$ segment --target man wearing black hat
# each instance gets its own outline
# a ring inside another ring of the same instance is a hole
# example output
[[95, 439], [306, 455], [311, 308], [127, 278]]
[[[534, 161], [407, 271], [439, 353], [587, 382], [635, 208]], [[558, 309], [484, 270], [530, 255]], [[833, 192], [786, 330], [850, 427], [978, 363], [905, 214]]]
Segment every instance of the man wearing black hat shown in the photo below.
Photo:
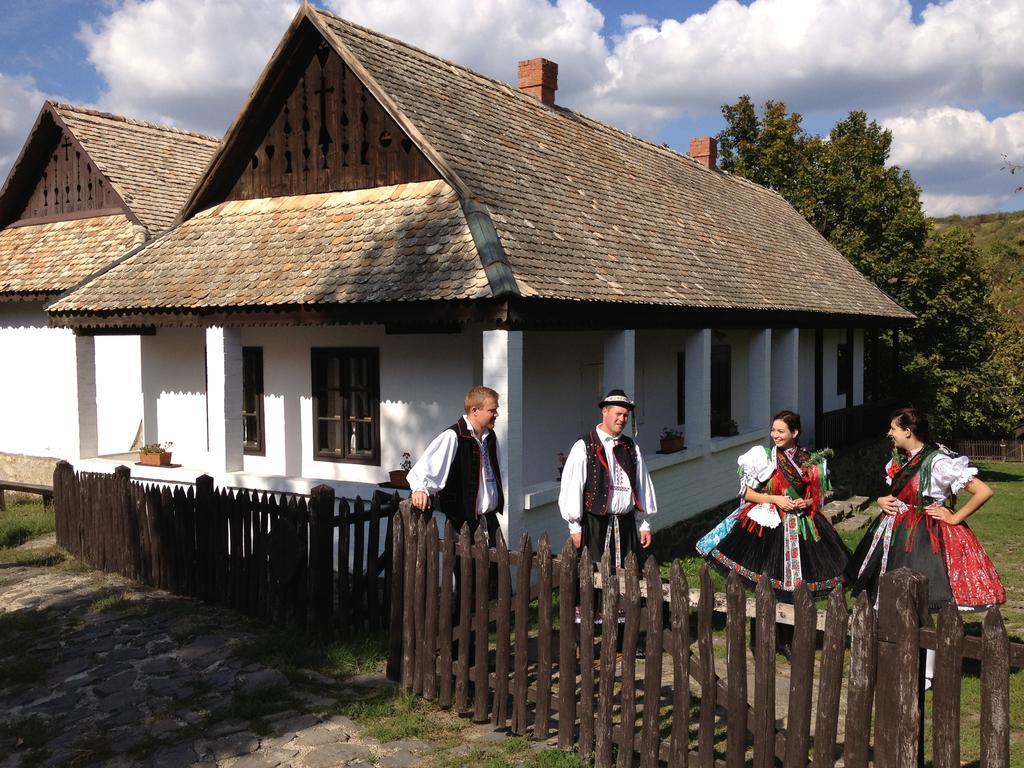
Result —
[[562, 473], [559, 503], [561, 514], [568, 524], [570, 535], [575, 547], [587, 546], [595, 563], [599, 562], [606, 551], [610, 552], [613, 567], [620, 567], [632, 551], [641, 565], [641, 549], [650, 546], [652, 536], [649, 521], [650, 516], [656, 513], [656, 500], [653, 486], [639, 450], [634, 441], [622, 433], [635, 406], [622, 389], [612, 389], [600, 403], [602, 422], [573, 445]]

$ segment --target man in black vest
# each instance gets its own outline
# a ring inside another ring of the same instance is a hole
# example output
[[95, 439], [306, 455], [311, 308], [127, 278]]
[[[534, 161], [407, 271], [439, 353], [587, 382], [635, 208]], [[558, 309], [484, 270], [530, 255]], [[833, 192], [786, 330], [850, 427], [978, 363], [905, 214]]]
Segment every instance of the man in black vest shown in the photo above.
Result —
[[413, 489], [411, 500], [416, 509], [425, 510], [431, 507], [431, 496], [436, 495], [439, 508], [458, 531], [465, 523], [474, 534], [483, 519], [489, 542], [493, 547], [499, 527], [498, 515], [503, 511], [504, 499], [498, 456], [497, 441], [493, 431], [498, 412], [498, 392], [488, 387], [474, 386], [467, 393], [464, 403], [465, 415], [435, 438], [408, 474], [409, 487]]
[[622, 389], [612, 389], [600, 403], [602, 422], [573, 445], [562, 473], [559, 503], [561, 514], [568, 524], [571, 539], [576, 547], [587, 546], [596, 565], [606, 552], [610, 552], [613, 568], [620, 567], [631, 551], [642, 567], [641, 550], [650, 546], [652, 537], [649, 519], [656, 511], [655, 492], [638, 447], [623, 431], [635, 406]]

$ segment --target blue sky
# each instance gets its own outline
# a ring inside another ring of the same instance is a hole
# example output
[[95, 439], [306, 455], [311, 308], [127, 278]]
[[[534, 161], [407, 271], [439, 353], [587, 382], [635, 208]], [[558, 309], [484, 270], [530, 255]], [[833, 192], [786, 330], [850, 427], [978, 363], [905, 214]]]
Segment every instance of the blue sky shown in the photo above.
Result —
[[[420, 0], [317, 0], [334, 12], [506, 81], [514, 80], [516, 59], [542, 55], [560, 62], [559, 102], [685, 152], [690, 138], [721, 130], [720, 106], [747, 92], [758, 102], [774, 97], [804, 115], [806, 128], [823, 134], [850, 110], [862, 109], [894, 132], [893, 161], [910, 170], [922, 188], [926, 209], [934, 215], [1024, 209], [1024, 195], [1012, 193], [1016, 180], [1000, 170], [1003, 154], [1024, 158], [1024, 4], [1018, 0], [949, 0], [933, 4], [903, 0], [680, 0], [434, 0], [427, 15]], [[228, 125], [298, 5], [292, 0], [5, 0], [0, 28], [0, 172], [5, 176], [45, 96], [215, 134]]]

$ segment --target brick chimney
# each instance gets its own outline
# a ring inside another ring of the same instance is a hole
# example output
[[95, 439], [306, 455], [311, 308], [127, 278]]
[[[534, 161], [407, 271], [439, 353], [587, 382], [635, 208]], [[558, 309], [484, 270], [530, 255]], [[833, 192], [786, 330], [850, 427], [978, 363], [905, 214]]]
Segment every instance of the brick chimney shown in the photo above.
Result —
[[548, 106], [554, 105], [557, 86], [558, 64], [542, 57], [518, 62], [518, 86], [521, 91], [539, 99]]
[[691, 139], [689, 153], [692, 159], [710, 169], [715, 170], [717, 161], [717, 143], [715, 139], [708, 136]]

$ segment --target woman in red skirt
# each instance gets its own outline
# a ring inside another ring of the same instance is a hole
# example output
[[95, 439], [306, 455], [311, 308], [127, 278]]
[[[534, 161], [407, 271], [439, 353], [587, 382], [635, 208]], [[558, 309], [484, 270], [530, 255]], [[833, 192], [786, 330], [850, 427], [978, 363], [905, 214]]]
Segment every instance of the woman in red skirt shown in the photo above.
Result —
[[[992, 490], [980, 479], [966, 457], [956, 455], [931, 443], [927, 416], [913, 408], [903, 408], [893, 413], [888, 434], [895, 446], [895, 455], [886, 468], [886, 478], [892, 493], [877, 499], [881, 513], [868, 529], [850, 561], [847, 576], [854, 594], [866, 589], [873, 600], [877, 600], [879, 582], [884, 573], [905, 566], [927, 577], [929, 610], [936, 611], [951, 601], [963, 610], [978, 610], [1005, 602], [1005, 591], [994, 566], [977, 538], [964, 521], [992, 497]], [[957, 495], [965, 489], [971, 498], [956, 510]], [[929, 651], [926, 681], [930, 680], [933, 654]]]

